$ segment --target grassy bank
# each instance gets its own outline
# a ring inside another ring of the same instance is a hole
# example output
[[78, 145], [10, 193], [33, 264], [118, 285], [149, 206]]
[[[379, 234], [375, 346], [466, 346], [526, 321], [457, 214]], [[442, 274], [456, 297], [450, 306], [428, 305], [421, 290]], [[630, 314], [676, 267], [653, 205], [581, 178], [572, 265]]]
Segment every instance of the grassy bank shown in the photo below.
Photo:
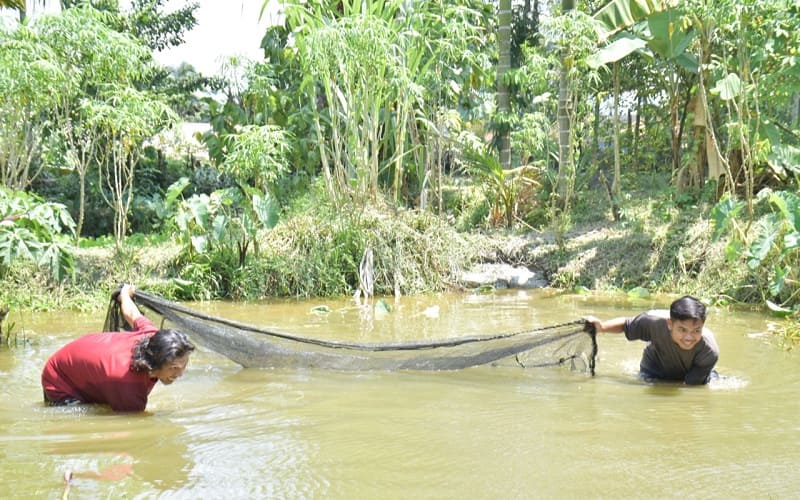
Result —
[[732, 265], [725, 258], [725, 242], [713, 242], [709, 213], [712, 203], [679, 199], [654, 180], [648, 190], [629, 190], [621, 205], [621, 220], [612, 221], [609, 201], [601, 189], [580, 194], [572, 225], [559, 245], [553, 232], [542, 230], [456, 230], [453, 223], [425, 212], [376, 208], [345, 214], [324, 213], [324, 209], [298, 210], [254, 241], [252, 257], [241, 267], [227, 251], [197, 256], [179, 242], [161, 237], [130, 236], [120, 251], [108, 240], [77, 248], [74, 279], [57, 285], [36, 269], [16, 266], [9, 274], [0, 293], [0, 303], [19, 309], [44, 310], [62, 309], [93, 310], [105, 308], [110, 291], [122, 282], [133, 282], [140, 288], [176, 300], [230, 299], [249, 300], [271, 297], [350, 296], [361, 286], [366, 273], [376, 295], [432, 293], [460, 289], [459, 275], [479, 262], [510, 263], [541, 272], [553, 288], [627, 292], [639, 288], [655, 293], [690, 293], [715, 304], [739, 302], [758, 304], [763, 302], [752, 272], [744, 264]]
[[351, 295], [358, 283], [359, 266], [367, 246], [373, 253], [376, 294], [392, 294], [396, 288], [406, 294], [458, 289], [457, 273], [480, 261], [512, 263], [543, 272], [552, 287], [567, 289], [582, 287], [599, 290], [629, 290], [640, 286], [653, 292], [690, 293], [716, 301], [728, 300], [747, 301], [751, 296], [743, 283], [747, 270], [731, 269], [725, 260], [723, 243], [712, 243], [706, 206], [688, 211], [658, 200], [638, 198], [619, 223], [601, 217], [583, 219], [566, 233], [562, 247], [551, 232], [487, 231], [459, 233], [435, 216], [417, 213], [372, 213], [351, 224], [299, 216], [284, 221], [262, 238], [259, 257], [229, 278], [232, 285], [220, 290], [211, 265], [187, 264], [181, 256], [181, 249], [175, 242], [131, 238], [120, 252], [111, 243], [76, 250], [75, 279], [68, 284], [55, 285], [31, 268], [16, 269], [8, 278], [0, 299], [13, 306], [35, 309], [71, 308], [82, 309], [103, 305], [108, 292], [120, 282], [128, 281], [171, 298], [231, 298], [243, 300], [274, 296]]

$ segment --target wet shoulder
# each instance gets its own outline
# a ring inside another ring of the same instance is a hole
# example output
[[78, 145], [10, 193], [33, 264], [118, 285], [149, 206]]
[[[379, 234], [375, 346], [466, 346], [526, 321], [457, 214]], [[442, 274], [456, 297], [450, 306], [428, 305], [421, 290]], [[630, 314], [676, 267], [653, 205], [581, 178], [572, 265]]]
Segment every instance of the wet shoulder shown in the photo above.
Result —
[[670, 317], [669, 310], [663, 309], [653, 309], [645, 312], [646, 315], [661, 319], [669, 319]]

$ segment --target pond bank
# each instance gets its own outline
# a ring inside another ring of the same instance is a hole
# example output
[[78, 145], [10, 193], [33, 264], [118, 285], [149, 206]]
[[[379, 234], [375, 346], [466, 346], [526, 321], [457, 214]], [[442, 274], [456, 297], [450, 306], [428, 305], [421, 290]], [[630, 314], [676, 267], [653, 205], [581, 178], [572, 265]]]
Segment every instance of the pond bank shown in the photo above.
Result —
[[[542, 288], [626, 291], [642, 287], [654, 293], [692, 294], [715, 301], [717, 297], [736, 297], [732, 293], [744, 271], [730, 268], [725, 260], [723, 243], [711, 243], [711, 226], [700, 214], [691, 219], [677, 213], [620, 222], [602, 221], [575, 226], [564, 235], [560, 246], [552, 233], [531, 231], [525, 233], [502, 231], [463, 233], [463, 244], [472, 247], [476, 256], [474, 264], [456, 272], [451, 279], [454, 289], [495, 288]], [[92, 310], [105, 307], [109, 291], [122, 282], [131, 282], [168, 298], [175, 298], [176, 290], [187, 277], [176, 271], [180, 248], [174, 241], [125, 247], [117, 253], [112, 245], [78, 249], [75, 253], [75, 279], [72, 284], [55, 287], [46, 287], [47, 279], [30, 270], [19, 273], [7, 280], [5, 290], [0, 296], [0, 305], [8, 301], [16, 307], [39, 310], [66, 309]]]

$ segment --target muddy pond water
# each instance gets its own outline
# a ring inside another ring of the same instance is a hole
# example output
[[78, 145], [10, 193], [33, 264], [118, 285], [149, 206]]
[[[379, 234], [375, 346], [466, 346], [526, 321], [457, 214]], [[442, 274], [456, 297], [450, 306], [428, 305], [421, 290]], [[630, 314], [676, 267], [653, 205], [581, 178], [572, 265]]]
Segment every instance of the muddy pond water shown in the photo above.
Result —
[[[454, 498], [791, 498], [800, 492], [800, 358], [765, 335], [770, 319], [762, 313], [710, 308], [707, 326], [714, 331], [722, 353], [717, 369], [724, 377], [705, 387], [645, 383], [636, 376], [643, 344], [612, 334], [600, 335], [596, 377], [559, 368], [523, 368], [515, 366], [484, 366], [446, 372], [350, 372], [307, 369], [244, 369], [199, 345], [183, 378], [170, 386], [156, 385], [144, 414], [114, 414], [104, 407], [50, 408], [41, 403], [40, 371], [47, 357], [72, 338], [102, 329], [103, 314], [64, 313], [12, 314], [6, 320], [25, 341], [0, 347], [2, 394], [0, 405], [0, 498], [320, 498], [331, 499]], [[443, 295], [387, 299], [392, 311], [380, 312], [347, 299], [186, 304], [201, 311], [252, 324], [319, 338], [364, 341], [398, 341], [510, 332], [574, 320], [589, 314], [607, 319], [667, 305], [672, 298], [632, 299], [622, 296], [573, 295], [537, 290], [476, 295]], [[63, 478], [68, 471], [74, 476], [68, 487]]]

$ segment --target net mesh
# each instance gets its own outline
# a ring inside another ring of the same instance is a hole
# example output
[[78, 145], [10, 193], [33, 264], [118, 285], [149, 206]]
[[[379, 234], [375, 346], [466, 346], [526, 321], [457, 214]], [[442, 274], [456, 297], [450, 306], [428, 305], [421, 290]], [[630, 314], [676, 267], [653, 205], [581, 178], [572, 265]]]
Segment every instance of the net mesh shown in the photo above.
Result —
[[[573, 370], [594, 375], [597, 346], [594, 331], [590, 324], [582, 320], [518, 332], [483, 336], [464, 336], [433, 341], [366, 343], [341, 342], [309, 338], [207, 315], [151, 294], [137, 291], [135, 299], [138, 304], [148, 308], [164, 318], [167, 327], [177, 328], [210, 349], [245, 367], [278, 368], [318, 368], [344, 370], [455, 370], [483, 364], [516, 364], [524, 367], [565, 366]], [[119, 304], [113, 294], [106, 320], [105, 331], [116, 331], [125, 325], [119, 310]]]

